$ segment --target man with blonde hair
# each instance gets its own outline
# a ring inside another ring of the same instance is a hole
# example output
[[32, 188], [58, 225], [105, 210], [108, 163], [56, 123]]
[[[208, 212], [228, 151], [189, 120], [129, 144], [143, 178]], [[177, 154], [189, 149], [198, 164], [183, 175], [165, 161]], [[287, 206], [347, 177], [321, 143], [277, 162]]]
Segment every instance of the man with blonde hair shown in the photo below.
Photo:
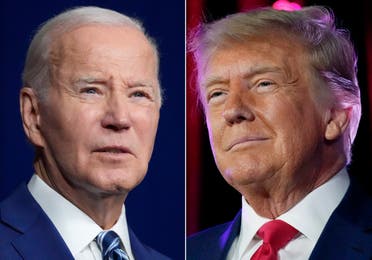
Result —
[[325, 8], [314, 6], [291, 12], [266, 8], [231, 15], [209, 24], [202, 25], [196, 30], [190, 43], [197, 64], [199, 92], [205, 115], [212, 149], [217, 166], [225, 180], [242, 195], [242, 210], [232, 222], [211, 228], [189, 238], [187, 245], [187, 259], [356, 259], [372, 259], [372, 200], [347, 173], [346, 165], [351, 162], [351, 147], [356, 135], [361, 114], [360, 96], [356, 72], [356, 57], [353, 46], [346, 32], [335, 27], [333, 13]]
[[62, 13], [46, 22], [37, 32], [29, 47], [23, 73], [23, 87], [20, 92], [20, 106], [23, 125], [26, 136], [35, 148], [34, 174], [27, 186], [21, 186], [0, 204], [0, 259], [170, 259], [141, 243], [127, 225], [124, 202], [129, 192], [141, 182], [146, 174], [154, 143], [162, 100], [158, 74], [158, 54], [154, 42], [148, 37], [139, 21], [114, 11], [96, 7], [79, 7]]

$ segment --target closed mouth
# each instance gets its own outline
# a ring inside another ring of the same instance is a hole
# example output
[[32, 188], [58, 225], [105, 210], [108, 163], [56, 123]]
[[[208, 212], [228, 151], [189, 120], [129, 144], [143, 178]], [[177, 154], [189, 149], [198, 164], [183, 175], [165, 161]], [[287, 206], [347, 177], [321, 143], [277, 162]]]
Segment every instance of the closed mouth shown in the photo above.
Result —
[[270, 138], [255, 136], [252, 137], [250, 136], [248, 137], [239, 138], [235, 140], [228, 145], [226, 150], [228, 151], [235, 147], [235, 146], [246, 143], [250, 143], [262, 141], [268, 140]]
[[94, 151], [94, 152], [103, 153], [119, 154], [126, 153], [131, 153], [131, 152], [128, 148], [121, 146], [105, 146], [107, 147], [102, 147], [95, 150]]

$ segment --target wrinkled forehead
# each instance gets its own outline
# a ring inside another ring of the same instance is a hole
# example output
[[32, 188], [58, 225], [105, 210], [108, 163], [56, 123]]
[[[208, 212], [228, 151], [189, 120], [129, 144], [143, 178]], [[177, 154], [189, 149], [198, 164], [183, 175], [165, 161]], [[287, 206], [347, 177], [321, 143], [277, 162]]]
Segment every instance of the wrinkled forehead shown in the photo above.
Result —
[[147, 55], [151, 54], [156, 57], [156, 52], [154, 48], [142, 31], [132, 26], [101, 25], [93, 25], [89, 25], [79, 26], [56, 37], [55, 36], [50, 47], [50, 53], [64, 55], [68, 54], [68, 52], [81, 53], [83, 56], [85, 52], [90, 52], [90, 47], [94, 45], [95, 49], [100, 48], [109, 50], [110, 46], [127, 50], [128, 56], [132, 51], [133, 55], [139, 53], [143, 53]]
[[158, 78], [158, 67], [156, 54], [151, 44], [143, 33], [136, 28], [122, 26], [90, 25], [80, 27], [68, 32], [64, 33], [58, 40], [53, 43], [49, 56], [50, 71], [51, 81], [58, 80], [69, 81], [83, 76], [104, 79], [108, 77], [113, 77], [127, 83], [140, 81], [144, 84], [154, 86], [159, 93], [160, 89]]
[[197, 89], [200, 103], [205, 105], [205, 93], [207, 88], [215, 82], [228, 82], [233, 78], [238, 77], [245, 80], [251, 78], [255, 75], [262, 75], [269, 73], [277, 75], [284, 82], [290, 82], [299, 79], [304, 82], [308, 82], [314, 85], [313, 78], [314, 69], [308, 58], [308, 52], [305, 46], [298, 41], [274, 35], [272, 36], [262, 36], [248, 39], [244, 41], [226, 41], [209, 49], [200, 55], [197, 61]]

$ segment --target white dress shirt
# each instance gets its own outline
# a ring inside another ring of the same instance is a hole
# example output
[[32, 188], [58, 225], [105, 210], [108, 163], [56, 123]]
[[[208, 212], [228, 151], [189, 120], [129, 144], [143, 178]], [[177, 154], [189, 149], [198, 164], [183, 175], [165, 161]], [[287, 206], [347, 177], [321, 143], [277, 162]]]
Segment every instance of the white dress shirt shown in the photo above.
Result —
[[[73, 256], [77, 260], [98, 260], [102, 259], [101, 253], [95, 240], [96, 237], [103, 229], [95, 223], [92, 219], [73, 204], [47, 185], [41, 178], [34, 174], [28, 184], [28, 188], [32, 195], [52, 222], [60, 234]], [[110, 229], [116, 232], [119, 236], [131, 260], [134, 259], [131, 249], [129, 236], [125, 212], [125, 206], [123, 205], [121, 214], [116, 224]]]
[[[320, 235], [332, 213], [339, 204], [346, 193], [350, 182], [346, 169], [343, 169], [328, 181], [310, 193], [292, 208], [277, 218], [286, 222], [298, 230], [299, 234], [278, 252], [279, 259], [308, 259], [318, 240]], [[228, 260], [249, 259], [261, 245], [262, 241], [256, 234], [259, 228], [264, 224], [272, 220], [257, 215], [250, 205], [246, 201], [243, 196], [242, 201], [242, 208], [241, 227], [239, 236], [235, 239], [229, 251], [227, 258]]]

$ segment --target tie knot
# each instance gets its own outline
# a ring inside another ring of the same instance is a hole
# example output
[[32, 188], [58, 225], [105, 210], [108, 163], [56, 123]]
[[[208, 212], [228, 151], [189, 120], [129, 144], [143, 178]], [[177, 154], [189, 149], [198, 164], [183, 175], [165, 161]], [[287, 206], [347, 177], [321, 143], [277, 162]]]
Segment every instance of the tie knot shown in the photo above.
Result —
[[298, 232], [295, 228], [283, 221], [279, 220], [274, 220], [266, 223], [258, 230], [257, 235], [263, 239], [264, 243], [270, 244], [272, 248], [276, 251], [284, 247]]
[[109, 231], [103, 231], [98, 234], [96, 240], [99, 247], [102, 253], [103, 260], [120, 259], [128, 260], [129, 258], [125, 250], [126, 249], [122, 250], [120, 246], [120, 239], [118, 235], [113, 231], [111, 230], [107, 230]]

